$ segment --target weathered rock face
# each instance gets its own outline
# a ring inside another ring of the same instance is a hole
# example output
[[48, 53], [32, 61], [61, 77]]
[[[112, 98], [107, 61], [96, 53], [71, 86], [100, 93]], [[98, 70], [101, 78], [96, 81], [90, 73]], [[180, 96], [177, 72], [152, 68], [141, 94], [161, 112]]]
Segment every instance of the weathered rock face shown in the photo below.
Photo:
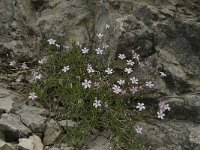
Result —
[[[198, 134], [193, 131], [198, 128], [200, 120], [199, 104], [200, 76], [200, 0], [134, 0], [102, 0], [100, 1], [92, 0], [5, 0], [0, 2], [0, 37], [0, 66], [12, 59], [15, 55], [20, 56], [19, 59], [28, 59], [28, 57], [22, 57], [25, 55], [30, 57], [38, 51], [41, 44], [41, 38], [61, 37], [61, 42], [66, 43], [70, 38], [82, 42], [94, 42], [96, 33], [102, 32], [106, 24], [112, 25], [109, 31], [112, 35], [110, 41], [114, 46], [116, 55], [123, 53], [130, 57], [131, 49], [139, 53], [143, 60], [151, 63], [151, 65], [145, 73], [141, 73], [140, 70], [136, 70], [133, 74], [149, 79], [152, 75], [149, 71], [166, 71], [167, 77], [163, 79], [159, 79], [157, 82], [161, 91], [159, 96], [167, 96], [166, 100], [172, 107], [171, 115], [169, 114], [169, 120], [175, 119], [180, 121], [184, 120], [183, 123], [171, 122], [165, 125], [156, 121], [154, 123], [144, 124], [146, 131], [156, 135], [166, 142], [161, 141], [156, 137], [148, 140], [152, 149], [199, 149], [199, 139]], [[42, 125], [45, 120], [45, 117], [40, 116], [39, 120], [30, 120], [25, 112], [21, 112], [22, 121], [18, 116], [4, 114], [0, 121], [9, 117], [18, 123], [23, 123], [36, 132], [40, 132], [45, 128], [38, 129], [37, 125]], [[3, 112], [9, 112], [12, 108], [13, 103], [12, 97], [5, 99], [0, 96], [0, 110]], [[193, 124], [196, 129], [191, 129], [188, 124]], [[24, 127], [27, 135], [30, 129]], [[5, 129], [12, 126], [8, 123]], [[30, 111], [29, 116], [35, 117]], [[187, 127], [182, 126], [186, 122]], [[174, 136], [171, 132], [175, 132]]]

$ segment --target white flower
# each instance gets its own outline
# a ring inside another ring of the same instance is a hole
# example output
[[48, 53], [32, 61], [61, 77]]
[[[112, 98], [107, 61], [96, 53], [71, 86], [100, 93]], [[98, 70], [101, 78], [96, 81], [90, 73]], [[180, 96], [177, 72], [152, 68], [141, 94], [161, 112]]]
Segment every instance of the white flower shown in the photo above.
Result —
[[50, 45], [54, 45], [56, 41], [57, 40], [49, 39], [48, 42]]
[[133, 68], [125, 68], [125, 72], [129, 74], [134, 71], [131, 69]]
[[89, 49], [88, 50], [85, 46], [82, 50], [81, 48], [82, 53], [84, 54], [88, 53]]
[[66, 46], [63, 47], [67, 49], [70, 47], [66, 45]]
[[165, 104], [164, 109], [170, 111], [171, 109], [169, 105], [170, 104]]
[[23, 70], [28, 69], [30, 68], [25, 64], [27, 63], [24, 62], [21, 67]]
[[103, 34], [99, 33], [98, 35], [97, 33], [97, 36], [100, 40], [103, 36]]
[[127, 60], [127, 65], [129, 65], [133, 66], [135, 63], [131, 60]]
[[42, 74], [41, 74], [38, 72], [33, 72], [33, 79], [37, 80], [35, 79], [41, 79], [42, 78]]
[[38, 97], [35, 92], [31, 92], [30, 94], [29, 92], [29, 97], [28, 98], [32, 100], [34, 100]]
[[82, 81], [82, 87], [83, 85], [85, 89], [88, 88], [92, 87], [91, 86], [91, 83], [93, 83], [89, 80], [85, 79], [83, 83]]
[[38, 61], [39, 64], [43, 64], [47, 62], [47, 60], [45, 56], [44, 58]]
[[137, 127], [136, 125], [135, 130], [138, 134], [142, 134], [142, 132], [143, 128], [138, 126]]
[[158, 118], [163, 119], [165, 115], [162, 111], [158, 111], [160, 112], [157, 112]]
[[167, 76], [164, 72], [160, 72], [160, 74], [162, 77], [166, 77]]
[[113, 88], [113, 92], [116, 94], [118, 94], [123, 91], [121, 89], [120, 86], [114, 85], [113, 85], [112, 90]]
[[152, 82], [150, 81], [148, 82], [146, 82], [146, 86], [152, 88], [154, 86]]
[[138, 79], [135, 78], [135, 77], [133, 77], [131, 78], [130, 79], [133, 84], [138, 84]]
[[135, 107], [139, 109], [139, 111], [143, 111], [141, 110], [145, 109], [144, 103], [137, 103], [139, 104]]
[[141, 67], [142, 69], [145, 65], [144, 62], [139, 62], [140, 69]]
[[134, 53], [133, 58], [139, 60], [139, 55], [136, 53]]
[[113, 69], [109, 68], [108, 67], [105, 71], [108, 75], [113, 73]]
[[109, 46], [105, 43], [103, 43], [102, 46], [103, 49], [107, 49]]
[[119, 58], [121, 59], [125, 59], [127, 57], [123, 54], [119, 54], [118, 57]]
[[96, 108], [101, 106], [101, 101], [99, 99], [98, 101], [96, 97], [95, 99], [95, 102], [93, 104], [94, 107]]
[[68, 66], [64, 66], [62, 70], [64, 72], [66, 72], [70, 70], [70, 67]]
[[123, 80], [121, 79], [116, 82], [120, 85], [124, 85], [125, 84], [125, 80]]
[[106, 24], [106, 29], [109, 29], [110, 27], [110, 25], [108, 24]]
[[60, 45], [59, 44], [55, 44], [57, 48], [60, 48]]
[[88, 73], [92, 73], [95, 72], [95, 71], [89, 63], [87, 66], [87, 71]]
[[97, 54], [103, 54], [103, 50], [99, 48], [95, 49], [95, 50]]
[[138, 91], [138, 87], [132, 87], [131, 89], [130, 87], [130, 91], [133, 95], [134, 94]]
[[16, 64], [16, 62], [17, 61], [13, 60], [9, 62], [11, 63], [9, 65], [11, 66], [15, 66]]

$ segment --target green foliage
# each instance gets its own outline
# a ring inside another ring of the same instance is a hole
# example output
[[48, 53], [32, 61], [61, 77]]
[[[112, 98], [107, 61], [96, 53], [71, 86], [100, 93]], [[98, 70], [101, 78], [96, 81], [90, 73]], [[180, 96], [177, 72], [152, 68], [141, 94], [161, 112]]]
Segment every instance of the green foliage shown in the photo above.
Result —
[[[43, 78], [39, 81], [32, 83], [33, 90], [37, 93], [39, 99], [50, 107], [54, 106], [56, 102], [66, 108], [67, 112], [63, 115], [68, 119], [74, 120], [78, 122], [78, 126], [74, 128], [68, 128], [66, 134], [67, 142], [80, 149], [84, 145], [86, 138], [94, 128], [100, 131], [107, 129], [111, 131], [114, 136], [112, 140], [115, 141], [117, 149], [129, 149], [135, 147], [137, 150], [139, 145], [134, 135], [135, 135], [134, 124], [139, 118], [137, 113], [132, 111], [126, 111], [129, 106], [128, 100], [129, 102], [132, 96], [128, 95], [118, 95], [112, 92], [112, 88], [113, 84], [116, 84], [117, 80], [122, 77], [121, 75], [116, 73], [108, 76], [105, 72], [106, 66], [102, 64], [101, 60], [98, 55], [96, 55], [92, 52], [88, 54], [81, 54], [81, 48], [74, 43], [73, 42], [70, 51], [63, 52], [55, 51], [55, 46], [47, 46], [48, 52], [48, 61], [49, 62], [38, 68], [38, 71], [42, 72]], [[98, 82], [100, 87], [96, 87], [92, 83], [92, 87], [86, 89], [82, 86], [82, 82], [86, 79], [93, 81], [91, 83]], [[93, 64], [94, 73], [90, 74], [87, 71], [87, 64]], [[94, 108], [93, 104], [96, 98], [101, 101], [101, 107]], [[62, 72], [63, 66], [70, 66], [70, 70], [66, 72]], [[123, 85], [128, 88], [128, 84]]]

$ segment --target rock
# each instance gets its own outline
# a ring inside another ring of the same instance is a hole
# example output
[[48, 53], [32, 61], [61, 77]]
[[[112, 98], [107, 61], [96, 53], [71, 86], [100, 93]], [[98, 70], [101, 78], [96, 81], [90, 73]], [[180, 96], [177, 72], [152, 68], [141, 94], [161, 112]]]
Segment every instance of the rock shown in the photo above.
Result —
[[199, 131], [200, 127], [195, 127], [197, 128], [192, 128], [192, 129], [189, 135], [189, 139], [190, 143], [192, 143], [196, 145], [198, 145], [199, 149], [200, 147], [200, 129]]
[[11, 91], [3, 88], [0, 88], [0, 112], [8, 112], [6, 113], [10, 112], [13, 107], [13, 102], [14, 104], [13, 98], [14, 100], [16, 95]]
[[193, 93], [194, 94], [190, 93], [192, 94], [187, 94], [180, 96], [166, 98], [166, 102], [171, 106], [171, 110], [168, 116], [171, 118], [174, 118], [182, 120], [189, 120], [198, 123], [200, 122], [200, 96], [197, 92], [197, 94]]
[[15, 150], [15, 147], [14, 146], [10, 144], [0, 140], [0, 150]]
[[50, 150], [61, 150], [61, 149], [54, 147], [52, 148], [48, 149]]
[[88, 149], [91, 150], [110, 150], [114, 149], [114, 144], [111, 142], [106, 138], [102, 136], [98, 136], [94, 141], [89, 141], [91, 142], [87, 144]]
[[21, 117], [21, 121], [35, 133], [42, 133], [44, 131], [45, 127], [45, 122], [47, 118], [40, 115], [46, 111], [47, 110], [39, 108], [32, 106], [23, 106], [21, 110], [17, 112], [20, 116]]
[[40, 138], [38, 136], [34, 135], [32, 136], [27, 139], [28, 138], [23, 138], [19, 139], [18, 149], [21, 150], [43, 150], [43, 145]]
[[39, 137], [35, 135], [32, 136], [28, 138], [33, 141], [34, 146], [34, 150], [43, 150], [43, 145], [41, 140], [40, 137]]
[[23, 138], [24, 139], [19, 139], [18, 149], [21, 150], [34, 150], [34, 144], [32, 140]]
[[137, 135], [140, 137], [144, 139], [145, 145], [146, 147], [150, 147], [153, 149], [161, 149], [165, 150], [166, 149], [171, 150], [178, 149], [176, 150], [188, 149], [192, 149], [199, 148], [198, 139], [199, 138], [198, 133], [196, 134], [194, 133], [198, 131], [200, 125], [192, 123], [191, 123], [184, 121], [175, 121], [177, 120], [171, 121], [166, 121], [162, 122], [154, 120], [148, 120], [148, 123], [140, 122], [139, 125], [143, 128], [142, 135]]
[[57, 122], [52, 119], [53, 120], [51, 120], [47, 123], [46, 128], [44, 132], [44, 137], [43, 141], [44, 145], [53, 145], [58, 138], [60, 137], [61, 133], [61, 131], [58, 126]]
[[0, 131], [4, 134], [6, 139], [12, 140], [16, 141], [15, 140], [21, 137], [27, 137], [31, 134], [31, 130], [22, 123], [20, 117], [18, 115], [12, 114], [3, 114], [0, 120]]

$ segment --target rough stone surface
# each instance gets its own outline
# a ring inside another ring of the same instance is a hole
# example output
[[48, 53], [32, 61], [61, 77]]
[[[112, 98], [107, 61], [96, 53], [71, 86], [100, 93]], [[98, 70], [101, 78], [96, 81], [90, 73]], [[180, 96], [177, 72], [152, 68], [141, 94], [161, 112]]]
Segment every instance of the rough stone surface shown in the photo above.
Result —
[[38, 136], [34, 135], [28, 138], [23, 138], [19, 139], [18, 149], [21, 150], [43, 150], [43, 145], [40, 138]]
[[40, 115], [45, 112], [45, 109], [38, 108], [33, 106], [23, 106], [21, 110], [17, 113], [20, 115], [21, 119], [22, 122], [27, 126], [34, 132], [38, 133], [38, 132], [42, 133], [44, 131], [45, 127], [45, 122], [47, 118]]
[[34, 144], [32, 140], [23, 138], [21, 139], [19, 139], [18, 149], [21, 150], [34, 150]]
[[15, 147], [13, 146], [12, 145], [0, 140], [0, 150], [15, 150]]
[[35, 135], [32, 136], [28, 138], [33, 141], [34, 146], [34, 150], [43, 150], [43, 145], [41, 140], [40, 137], [39, 137]]
[[150, 149], [165, 149], [172, 150], [176, 149], [180, 150], [185, 149], [196, 149], [200, 148], [199, 141], [199, 137], [198, 133], [199, 125], [197, 124], [191, 123], [184, 121], [175, 121], [177, 120], [171, 121], [166, 121], [162, 122], [153, 120], [149, 120], [148, 123], [139, 123], [140, 126], [143, 127], [143, 132], [142, 136], [146, 142], [146, 146]]
[[92, 142], [90, 141], [91, 142], [87, 144], [87, 148], [90, 150], [113, 150], [114, 148], [114, 146], [112, 142], [111, 142], [106, 138], [102, 136], [97, 136]]
[[4, 88], [0, 87], [0, 112], [10, 112], [13, 107], [14, 106], [12, 106], [14, 102], [13, 100], [15, 97], [16, 96], [14, 92], [6, 89], [7, 88]]
[[60, 130], [56, 121], [52, 120], [50, 120], [47, 124], [46, 128], [44, 132], [44, 137], [43, 141], [44, 145], [53, 145], [57, 139], [58, 139], [61, 134], [61, 130]]
[[24, 125], [21, 121], [20, 117], [18, 115], [12, 114], [3, 114], [0, 120], [0, 131], [3, 132], [7, 140], [8, 138], [13, 139], [13, 138], [15, 139], [21, 137], [26, 137], [31, 134], [31, 130]]

